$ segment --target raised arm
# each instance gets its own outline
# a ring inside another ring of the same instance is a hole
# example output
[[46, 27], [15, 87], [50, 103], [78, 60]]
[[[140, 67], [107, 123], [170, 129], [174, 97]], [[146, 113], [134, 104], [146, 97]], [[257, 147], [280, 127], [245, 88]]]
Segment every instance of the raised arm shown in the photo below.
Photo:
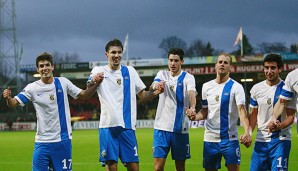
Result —
[[11, 90], [9, 87], [3, 91], [3, 97], [6, 101], [8, 107], [13, 108], [17, 107], [19, 105], [19, 101], [18, 103], [17, 99], [11, 97]]
[[104, 74], [102, 73], [103, 72], [99, 73], [92, 77], [91, 81], [87, 84], [87, 89], [83, 90], [79, 93], [78, 98], [85, 100], [89, 99], [94, 93], [99, 85], [101, 84], [104, 78]]
[[160, 94], [164, 92], [159, 91], [161, 90], [149, 91], [145, 91], [144, 89], [140, 91], [137, 95], [138, 96], [140, 100], [146, 102], [144, 101], [149, 101], [156, 97]]
[[137, 94], [140, 100], [143, 101], [149, 101], [156, 97], [160, 94], [164, 92], [165, 87], [165, 83], [162, 81], [160, 82], [153, 82], [150, 87], [149, 90], [150, 91], [145, 91], [144, 89], [142, 90]]

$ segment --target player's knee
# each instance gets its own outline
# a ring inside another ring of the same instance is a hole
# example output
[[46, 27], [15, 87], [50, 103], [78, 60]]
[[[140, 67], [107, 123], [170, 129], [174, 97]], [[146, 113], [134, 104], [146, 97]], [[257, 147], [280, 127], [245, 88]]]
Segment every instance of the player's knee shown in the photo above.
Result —
[[160, 164], [154, 164], [154, 171], [164, 171], [164, 165]]

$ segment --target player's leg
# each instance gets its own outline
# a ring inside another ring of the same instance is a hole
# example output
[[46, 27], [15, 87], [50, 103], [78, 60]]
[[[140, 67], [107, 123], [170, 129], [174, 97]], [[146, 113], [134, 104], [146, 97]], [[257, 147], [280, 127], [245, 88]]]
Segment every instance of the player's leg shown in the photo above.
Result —
[[270, 143], [272, 146], [272, 148], [270, 152], [270, 156], [272, 163], [271, 171], [276, 171], [281, 170], [286, 171], [289, 169], [288, 166], [289, 157], [290, 153], [291, 146], [291, 142], [290, 140], [286, 140], [280, 141], [282, 140], [276, 140], [278, 141], [274, 144]]
[[134, 162], [132, 163], [126, 163], [127, 171], [139, 171], [139, 163]]
[[112, 171], [117, 170], [118, 157], [119, 151], [119, 142], [117, 138], [119, 133], [117, 130], [117, 127], [113, 127], [115, 128], [100, 128], [99, 131], [100, 152], [100, 154], [99, 161], [103, 164], [101, 165], [106, 167], [106, 170]]
[[190, 157], [190, 153], [189, 134], [171, 133], [172, 134], [171, 139], [172, 144], [171, 149], [172, 159], [175, 160], [176, 170], [177, 171], [185, 171], [185, 163], [187, 158], [188, 160], [191, 156]]
[[265, 171], [270, 170], [270, 161], [268, 156], [269, 152], [268, 147], [268, 142], [255, 142], [255, 145], [252, 154], [250, 164], [250, 171]]
[[204, 167], [206, 171], [216, 171], [221, 168], [221, 161], [222, 155], [220, 154], [220, 150], [219, 143], [215, 142], [205, 142], [204, 140], [203, 155], [203, 167]]
[[121, 134], [119, 134], [118, 139], [119, 145], [119, 157], [121, 160], [123, 164], [124, 162], [126, 166], [128, 171], [138, 171], [139, 169], [139, 164], [138, 147], [136, 138], [135, 131], [131, 129], [125, 129], [121, 127], [119, 127], [119, 130], [121, 130]]
[[47, 170], [49, 169], [49, 163], [50, 159], [49, 154], [50, 149], [48, 143], [35, 143], [34, 145], [34, 149], [32, 163], [32, 171]]
[[113, 160], [108, 160], [110, 161], [106, 161], [105, 164], [106, 171], [117, 171], [118, 170], [117, 167], [117, 162]]
[[227, 140], [223, 140], [220, 142], [221, 152], [225, 159], [225, 164], [228, 169], [228, 171], [239, 171], [240, 159], [240, 146], [238, 140], [232, 140], [234, 141]]
[[176, 171], [185, 171], [185, 166], [186, 160], [175, 160]]
[[170, 145], [170, 132], [163, 131], [154, 129], [153, 148], [154, 167], [154, 170], [157, 171], [163, 171], [164, 169], [165, 164], [167, 156], [169, 152], [170, 148], [169, 143]]
[[163, 171], [164, 169], [165, 164], [166, 160], [166, 158], [154, 158], [154, 170], [157, 171]]
[[67, 171], [71, 171], [72, 169], [72, 147], [71, 140], [67, 140], [65, 141], [58, 142], [52, 143], [50, 143], [51, 146], [50, 157], [53, 168], [53, 170], [58, 171], [56, 170]]
[[237, 164], [229, 164], [225, 167], [227, 167], [228, 171], [239, 171], [239, 165]]

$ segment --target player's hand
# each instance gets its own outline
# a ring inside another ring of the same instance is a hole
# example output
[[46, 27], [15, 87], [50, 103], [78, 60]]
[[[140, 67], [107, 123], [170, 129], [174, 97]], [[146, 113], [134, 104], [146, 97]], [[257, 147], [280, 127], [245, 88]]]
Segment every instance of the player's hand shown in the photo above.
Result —
[[162, 93], [164, 92], [165, 86], [165, 81], [161, 81], [159, 82], [158, 82], [156, 86], [156, 90], [157, 90]]
[[103, 72], [99, 72], [101, 73], [98, 73], [94, 76], [92, 78], [92, 82], [95, 84], [99, 84], [103, 81], [104, 77], [104, 73]]
[[280, 121], [278, 120], [274, 120], [276, 121], [270, 121], [268, 125], [268, 133], [276, 131], [280, 129]]
[[249, 134], [244, 134], [240, 136], [240, 143], [244, 145], [245, 145], [246, 148], [250, 147], [252, 143], [251, 135]]
[[3, 91], [3, 98], [7, 100], [11, 99], [11, 90], [9, 86], [8, 88]]
[[165, 81], [161, 81], [157, 83], [155, 83], [154, 88], [154, 94], [158, 95], [159, 94], [163, 93], [165, 89]]
[[188, 108], [190, 109], [185, 108], [185, 113], [189, 119], [190, 120], [192, 121], [196, 119], [196, 112], [194, 108]]

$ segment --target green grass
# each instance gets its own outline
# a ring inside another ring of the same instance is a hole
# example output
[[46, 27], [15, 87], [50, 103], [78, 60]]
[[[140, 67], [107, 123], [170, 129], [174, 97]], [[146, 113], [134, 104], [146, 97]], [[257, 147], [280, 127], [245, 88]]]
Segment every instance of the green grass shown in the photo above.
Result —
[[[26, 171], [31, 170], [31, 164], [34, 141], [35, 132], [27, 131], [22, 132], [0, 132], [0, 171]], [[73, 170], [78, 171], [87, 171], [104, 170], [98, 161], [99, 146], [98, 145], [98, 130], [75, 130], [73, 133]], [[137, 137], [139, 146], [140, 166], [140, 170], [145, 171], [153, 171], [152, 145], [153, 129], [137, 129]], [[191, 129], [190, 132], [191, 154], [192, 158], [186, 161], [186, 170], [196, 169], [197, 170], [202, 170], [203, 137], [204, 131], [203, 127], [196, 129]], [[296, 131], [296, 126], [293, 127], [292, 147], [290, 155], [289, 165], [290, 171], [298, 170], [298, 139]], [[252, 148], [246, 148], [241, 145], [241, 163], [240, 170], [246, 171], [249, 170], [249, 165]], [[167, 171], [175, 170], [174, 162], [169, 155], [164, 169]], [[119, 171], [126, 170], [120, 162], [119, 167]], [[223, 164], [224, 160], [222, 161], [222, 170], [226, 171], [227, 170]], [[243, 132], [240, 127], [240, 132]]]

